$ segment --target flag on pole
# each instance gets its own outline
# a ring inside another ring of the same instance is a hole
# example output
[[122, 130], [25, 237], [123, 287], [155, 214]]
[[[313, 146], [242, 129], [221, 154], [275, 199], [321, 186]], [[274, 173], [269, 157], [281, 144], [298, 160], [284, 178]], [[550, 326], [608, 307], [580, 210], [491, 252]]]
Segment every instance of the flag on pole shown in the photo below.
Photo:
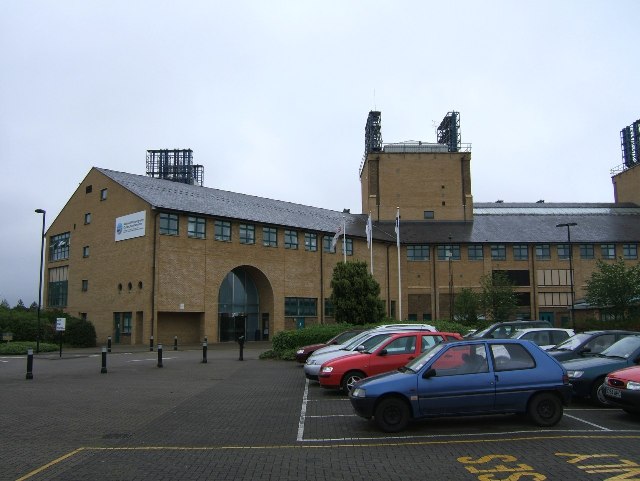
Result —
[[372, 223], [371, 214], [369, 213], [365, 231], [366, 229], [367, 244], [368, 248], [371, 248], [372, 236]]
[[399, 208], [398, 206], [395, 224], [395, 231], [397, 239], [397, 246], [399, 249], [400, 245], [400, 219]]
[[337, 242], [339, 238], [343, 233], [343, 225], [340, 225], [337, 229], [335, 234], [332, 240], [331, 245], [331, 249], [334, 250], [335, 250]]

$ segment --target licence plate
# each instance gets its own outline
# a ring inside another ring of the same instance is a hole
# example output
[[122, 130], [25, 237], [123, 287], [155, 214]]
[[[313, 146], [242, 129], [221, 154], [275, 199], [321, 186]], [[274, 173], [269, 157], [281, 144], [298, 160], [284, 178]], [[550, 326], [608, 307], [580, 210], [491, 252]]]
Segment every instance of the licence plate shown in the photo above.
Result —
[[609, 387], [606, 387], [605, 390], [606, 395], [607, 395], [614, 398], [621, 398], [621, 392], [620, 390]]

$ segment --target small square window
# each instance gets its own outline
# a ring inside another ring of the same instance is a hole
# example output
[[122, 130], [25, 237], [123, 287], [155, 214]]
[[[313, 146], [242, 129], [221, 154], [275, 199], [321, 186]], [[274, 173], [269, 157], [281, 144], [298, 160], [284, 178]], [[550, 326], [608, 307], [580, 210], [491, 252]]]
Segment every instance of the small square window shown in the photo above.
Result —
[[297, 231], [291, 230], [285, 230], [285, 238], [284, 243], [285, 249], [290, 249], [297, 250], [298, 248], [298, 238]]
[[277, 229], [270, 227], [263, 227], [263, 246], [270, 247], [277, 247]]
[[83, 292], [89, 291], [88, 290], [88, 280], [84, 279], [82, 281], [82, 286], [81, 288]]
[[87, 185], [85, 190], [86, 194], [88, 194], [92, 192], [92, 185]]
[[239, 229], [239, 236], [241, 244], [246, 244], [250, 245], [255, 244], [255, 226], [252, 224], [240, 224]]
[[634, 260], [638, 258], [637, 249], [637, 244], [624, 244], [623, 247], [623, 255], [624, 259], [627, 259]]
[[178, 215], [175, 214], [161, 213], [160, 216], [159, 233], [163, 235], [178, 235], [179, 232]]
[[424, 219], [434, 219], [434, 211], [424, 211]]
[[313, 233], [305, 233], [305, 250], [308, 251], [313, 252], [317, 251], [317, 234]]
[[558, 259], [561, 260], [568, 260], [570, 257], [570, 248], [569, 244], [559, 244], [557, 247]]
[[616, 255], [615, 244], [601, 244], [601, 257], [604, 259], [615, 259]]
[[581, 244], [580, 247], [580, 255], [581, 259], [594, 259], [595, 257], [594, 248], [593, 244]]
[[437, 254], [438, 260], [460, 260], [460, 245], [437, 245]]
[[513, 254], [514, 260], [528, 260], [528, 246], [525, 244], [517, 244], [513, 246]]
[[204, 239], [206, 236], [206, 219], [201, 217], [188, 216], [188, 237], [195, 238]]
[[100, 200], [103, 201], [107, 199], [107, 189], [105, 188], [100, 191]]
[[506, 246], [503, 244], [493, 244], [495, 245], [491, 245], [491, 259], [494, 260], [506, 260]]
[[335, 246], [333, 243], [333, 236], [324, 236], [323, 239], [323, 251], [326, 253], [335, 253], [336, 251]]
[[84, 224], [86, 225], [91, 223], [91, 213], [85, 213], [84, 218]]
[[215, 232], [215, 240], [220, 241], [231, 242], [231, 223], [228, 221], [224, 221], [216, 220], [214, 224]]
[[83, 257], [85, 258], [89, 257], [90, 250], [89, 246], [84, 246], [83, 249]]
[[536, 245], [536, 259], [539, 260], [550, 260], [551, 256], [550, 251], [551, 251], [550, 246], [549, 244], [540, 244]]
[[469, 245], [468, 248], [468, 259], [471, 260], [483, 260], [483, 246], [480, 244], [477, 244], [473, 245]]

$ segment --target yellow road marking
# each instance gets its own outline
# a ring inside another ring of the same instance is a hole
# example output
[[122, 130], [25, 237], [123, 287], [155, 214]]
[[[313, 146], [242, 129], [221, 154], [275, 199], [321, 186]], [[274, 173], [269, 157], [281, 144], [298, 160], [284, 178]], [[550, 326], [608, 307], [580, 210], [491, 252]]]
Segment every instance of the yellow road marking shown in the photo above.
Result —
[[56, 464], [73, 456], [79, 452], [85, 450], [85, 448], [81, 447], [54, 460], [36, 469], [17, 479], [16, 481], [21, 481], [30, 478]]

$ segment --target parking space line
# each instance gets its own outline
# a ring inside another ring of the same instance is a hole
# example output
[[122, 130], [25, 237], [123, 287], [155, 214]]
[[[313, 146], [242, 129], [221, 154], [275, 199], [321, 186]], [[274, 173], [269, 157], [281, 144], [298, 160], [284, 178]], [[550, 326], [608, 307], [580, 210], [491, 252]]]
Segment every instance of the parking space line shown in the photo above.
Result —
[[602, 426], [601, 426], [591, 422], [587, 421], [576, 416], [573, 416], [569, 414], [565, 413], [564, 415], [570, 418], [578, 421], [595, 427], [600, 429], [604, 431], [610, 431], [612, 430]]
[[19, 478], [15, 481], [22, 481], [32, 477], [53, 466], [73, 456], [79, 452], [86, 450], [82, 447], [70, 452], [34, 470]]
[[305, 381], [305, 388], [304, 390], [298, 428], [297, 441], [299, 442], [304, 440], [304, 427], [306, 415], [308, 395], [309, 385], [309, 381], [307, 378]]

